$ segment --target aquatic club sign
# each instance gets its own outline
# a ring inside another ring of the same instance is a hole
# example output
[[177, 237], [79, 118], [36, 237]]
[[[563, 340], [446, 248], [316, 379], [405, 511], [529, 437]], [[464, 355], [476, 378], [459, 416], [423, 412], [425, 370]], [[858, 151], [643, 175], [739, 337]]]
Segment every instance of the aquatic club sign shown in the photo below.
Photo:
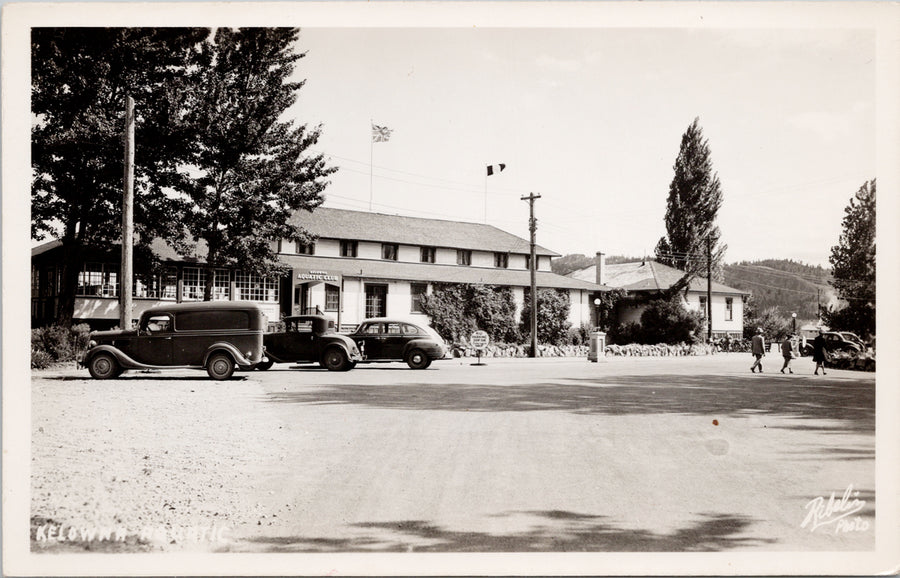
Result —
[[339, 282], [341, 277], [338, 275], [332, 274], [326, 271], [311, 270], [307, 272], [302, 272], [297, 275], [297, 279], [302, 281]]

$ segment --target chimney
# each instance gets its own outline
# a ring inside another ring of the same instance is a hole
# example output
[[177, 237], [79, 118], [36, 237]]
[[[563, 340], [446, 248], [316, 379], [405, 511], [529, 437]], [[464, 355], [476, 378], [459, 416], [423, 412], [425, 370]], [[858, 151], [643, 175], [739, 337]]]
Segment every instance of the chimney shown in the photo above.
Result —
[[596, 256], [596, 275], [595, 280], [596, 284], [602, 285], [605, 284], [605, 253], [597, 251]]

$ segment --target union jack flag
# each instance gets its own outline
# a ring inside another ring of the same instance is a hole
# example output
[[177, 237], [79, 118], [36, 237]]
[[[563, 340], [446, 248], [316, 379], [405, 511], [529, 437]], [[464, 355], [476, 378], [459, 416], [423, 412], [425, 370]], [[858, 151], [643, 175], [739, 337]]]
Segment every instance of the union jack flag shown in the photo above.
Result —
[[388, 142], [392, 131], [393, 130], [386, 127], [372, 124], [372, 138], [373, 142]]

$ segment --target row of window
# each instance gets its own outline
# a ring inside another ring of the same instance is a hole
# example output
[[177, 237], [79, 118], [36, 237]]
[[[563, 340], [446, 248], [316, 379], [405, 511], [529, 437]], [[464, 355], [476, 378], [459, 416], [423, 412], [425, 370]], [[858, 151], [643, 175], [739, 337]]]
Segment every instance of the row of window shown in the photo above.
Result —
[[[107, 263], [86, 263], [78, 278], [76, 295], [81, 296], [114, 298], [120, 296], [119, 265]], [[133, 297], [167, 300], [176, 300], [178, 284], [177, 268], [167, 266], [160, 275], [135, 275], [133, 287]], [[259, 276], [251, 273], [234, 272], [235, 299], [264, 302], [279, 302], [279, 279]], [[203, 300], [206, 283], [206, 270], [195, 267], [183, 267], [182, 272], [182, 301], [198, 301]], [[38, 287], [42, 298], [58, 294], [58, 281], [55, 269], [43, 269], [44, 283], [40, 283], [41, 271], [34, 267], [32, 274], [32, 284], [33, 294], [37, 294]], [[231, 275], [229, 269], [216, 269], [213, 290], [213, 300], [231, 300]]]
[[[341, 257], [357, 258], [358, 254], [358, 241], [341, 240], [339, 253]], [[381, 243], [381, 257], [383, 260], [398, 261], [399, 245], [395, 243]], [[420, 263], [436, 263], [436, 247], [422, 246], [420, 250]], [[457, 257], [456, 261], [458, 265], [471, 266], [472, 260], [472, 250], [456, 249]], [[501, 252], [494, 252], [494, 266], [498, 268], [509, 268], [509, 253]], [[295, 254], [315, 255], [315, 244], [305, 245], [295, 242]], [[530, 255], [526, 255], [526, 268], [530, 268]], [[278, 242], [278, 251], [282, 252], [282, 241]]]

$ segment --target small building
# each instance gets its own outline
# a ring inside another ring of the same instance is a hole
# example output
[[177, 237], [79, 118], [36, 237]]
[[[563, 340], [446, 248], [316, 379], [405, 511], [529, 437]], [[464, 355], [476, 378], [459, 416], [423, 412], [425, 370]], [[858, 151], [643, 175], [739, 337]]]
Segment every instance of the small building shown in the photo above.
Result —
[[[232, 269], [216, 270], [214, 299], [255, 301], [264, 309], [271, 323], [286, 315], [320, 312], [332, 318], [345, 331], [369, 317], [425, 318], [421, 297], [430, 293], [435, 283], [465, 283], [512, 287], [518, 315], [530, 286], [530, 242], [487, 224], [410, 217], [321, 207], [312, 212], [298, 212], [292, 220], [318, 238], [307, 247], [286, 240], [272, 242], [281, 262], [291, 270], [284, 277], [266, 278]], [[160, 271], [151, 275], [135, 266], [133, 319], [137, 319], [144, 310], [160, 302], [202, 300], [206, 279], [204, 266], [205, 245], [199, 243], [195, 255], [180, 255], [159, 238], [150, 245], [163, 264]], [[90, 248], [78, 285], [74, 319], [96, 328], [117, 325], [119, 317], [119, 274], [120, 252], [118, 247]], [[575, 326], [593, 324], [593, 301], [598, 292], [609, 290], [592, 282], [552, 273], [550, 261], [559, 254], [537, 245], [536, 287], [557, 289], [569, 295], [570, 306], [569, 322]], [[32, 249], [32, 320], [35, 325], [51, 323], [55, 317], [61, 249], [56, 241]]]
[[[571, 277], [584, 281], [590, 280], [608, 287], [625, 289], [630, 297], [619, 303], [616, 313], [618, 323], [640, 322], [641, 315], [646, 307], [646, 297], [668, 290], [684, 276], [684, 272], [652, 260], [645, 260], [629, 263], [607, 265], [603, 260], [602, 253], [598, 253], [601, 266], [593, 266], [569, 273]], [[743, 300], [751, 294], [713, 281], [711, 294], [712, 334], [715, 339], [727, 336], [734, 338], [743, 338]], [[686, 307], [693, 310], [707, 312], [707, 281], [705, 277], [695, 277], [682, 293]]]

